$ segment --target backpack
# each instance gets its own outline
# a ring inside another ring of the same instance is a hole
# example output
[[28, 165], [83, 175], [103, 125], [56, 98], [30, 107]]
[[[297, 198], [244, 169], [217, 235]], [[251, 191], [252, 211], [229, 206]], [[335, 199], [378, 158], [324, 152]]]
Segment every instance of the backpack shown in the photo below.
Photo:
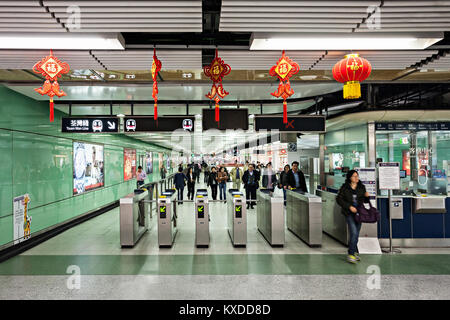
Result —
[[366, 208], [364, 204], [362, 204], [358, 205], [357, 209], [357, 213], [355, 215], [355, 221], [359, 223], [375, 223], [379, 221], [380, 219], [380, 213], [377, 209], [373, 207], [371, 203], [369, 201], [369, 209]]

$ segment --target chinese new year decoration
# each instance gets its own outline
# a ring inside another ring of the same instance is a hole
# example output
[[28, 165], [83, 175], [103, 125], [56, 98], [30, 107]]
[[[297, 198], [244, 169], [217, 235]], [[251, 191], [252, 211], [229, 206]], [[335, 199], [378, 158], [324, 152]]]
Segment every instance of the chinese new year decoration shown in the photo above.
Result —
[[208, 98], [215, 101], [215, 121], [219, 122], [220, 118], [219, 111], [219, 105], [220, 99], [224, 97], [230, 93], [225, 90], [222, 85], [222, 81], [223, 77], [229, 74], [232, 68], [227, 64], [225, 64], [223, 60], [218, 57], [218, 50], [216, 49], [215, 53], [215, 57], [209, 66], [204, 66], [204, 71], [205, 75], [211, 79], [213, 83], [211, 90], [206, 96]]
[[359, 54], [348, 54], [342, 60], [335, 64], [332, 71], [334, 79], [339, 82], [344, 83], [343, 94], [344, 99], [355, 99], [361, 97], [360, 82], [364, 81], [370, 74], [372, 68], [370, 62], [363, 58], [359, 57]]
[[53, 56], [52, 50], [50, 50], [50, 55], [44, 58], [33, 66], [33, 70], [35, 73], [42, 74], [46, 79], [42, 87], [34, 89], [41, 95], [48, 95], [50, 98], [50, 122], [54, 122], [54, 105], [53, 98], [55, 95], [59, 97], [67, 95], [64, 91], [60, 89], [57, 79], [58, 77], [69, 72], [70, 68], [68, 64], [60, 61], [57, 57]]
[[278, 61], [275, 66], [270, 69], [269, 74], [272, 76], [277, 76], [280, 81], [278, 88], [276, 92], [271, 93], [272, 96], [279, 98], [279, 97], [283, 98], [283, 123], [286, 124], [287, 122], [287, 104], [286, 99], [294, 94], [294, 90], [291, 88], [289, 78], [298, 72], [300, 68], [298, 64], [293, 61], [287, 56], [285, 56], [285, 52], [283, 49], [282, 56]]
[[158, 96], [157, 98], [158, 92], [157, 77], [158, 73], [161, 69], [162, 65], [161, 61], [157, 58], [156, 54], [156, 50], [154, 48], [154, 52], [152, 66], [151, 70], [152, 74], [153, 84], [153, 89], [152, 96], [154, 100], [154, 120], [156, 121], [158, 116], [157, 109], [157, 102]]

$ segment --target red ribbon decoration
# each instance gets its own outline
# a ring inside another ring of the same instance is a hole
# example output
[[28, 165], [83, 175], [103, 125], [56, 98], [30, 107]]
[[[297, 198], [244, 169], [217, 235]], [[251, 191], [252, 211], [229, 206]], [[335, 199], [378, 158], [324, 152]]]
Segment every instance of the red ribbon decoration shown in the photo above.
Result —
[[61, 90], [57, 81], [58, 77], [69, 72], [70, 68], [68, 64], [59, 60], [59, 59], [54, 56], [52, 50], [50, 50], [50, 55], [45, 57], [40, 61], [33, 66], [33, 70], [35, 73], [42, 74], [46, 79], [42, 87], [33, 89], [37, 92], [42, 95], [48, 95], [50, 98], [50, 122], [54, 122], [54, 105], [53, 98], [55, 95], [59, 97], [67, 95], [63, 90]]
[[277, 76], [280, 81], [277, 91], [271, 93], [271, 95], [278, 98], [279, 97], [283, 98], [283, 123], [286, 124], [287, 122], [287, 104], [286, 99], [294, 94], [294, 90], [291, 88], [289, 78], [298, 72], [300, 68], [298, 64], [293, 61], [287, 56], [285, 56], [285, 52], [283, 49], [282, 56], [278, 61], [275, 66], [270, 69], [269, 74], [272, 76]]
[[219, 123], [220, 119], [219, 106], [220, 99], [224, 97], [230, 93], [223, 88], [222, 81], [223, 77], [229, 74], [231, 70], [231, 67], [218, 57], [218, 50], [216, 49], [215, 53], [215, 57], [209, 66], [205, 66], [203, 69], [205, 75], [210, 78], [213, 82], [213, 84], [210, 92], [204, 96], [208, 98], [215, 101], [215, 121]]
[[161, 69], [162, 65], [161, 61], [157, 58], [156, 54], [156, 50], [154, 47], [154, 52], [152, 66], [152, 70], [151, 68], [153, 83], [153, 87], [152, 98], [153, 96], [155, 102], [154, 105], [154, 119], [156, 122], [158, 117], [157, 106], [158, 92], [157, 77], [158, 73]]

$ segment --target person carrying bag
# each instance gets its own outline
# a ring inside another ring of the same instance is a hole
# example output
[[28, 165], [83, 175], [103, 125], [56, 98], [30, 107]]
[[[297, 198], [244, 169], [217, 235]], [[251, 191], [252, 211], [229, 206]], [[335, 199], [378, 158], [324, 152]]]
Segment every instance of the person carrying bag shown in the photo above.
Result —
[[[342, 209], [341, 212], [345, 215], [350, 235], [348, 251], [347, 261], [351, 263], [355, 263], [360, 260], [358, 249], [358, 240], [362, 222], [360, 218], [364, 207], [364, 203], [370, 203], [369, 199], [369, 195], [365, 187], [359, 179], [358, 171], [351, 170], [347, 173], [345, 182], [341, 187], [338, 193], [336, 200]], [[360, 210], [359, 215], [357, 207]]]

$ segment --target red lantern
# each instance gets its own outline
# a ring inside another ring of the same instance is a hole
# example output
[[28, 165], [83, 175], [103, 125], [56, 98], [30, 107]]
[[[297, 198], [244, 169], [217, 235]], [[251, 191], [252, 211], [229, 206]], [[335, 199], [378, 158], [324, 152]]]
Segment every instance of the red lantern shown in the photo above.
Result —
[[157, 109], [157, 97], [158, 93], [157, 78], [158, 73], [161, 69], [162, 65], [161, 61], [157, 59], [156, 53], [156, 49], [154, 49], [154, 52], [152, 66], [151, 70], [152, 74], [153, 84], [153, 89], [152, 96], [154, 99], [154, 120], [156, 121], [158, 116]]
[[215, 57], [209, 66], [204, 66], [204, 72], [206, 76], [210, 78], [213, 82], [212, 88], [210, 92], [205, 96], [208, 98], [215, 101], [215, 121], [219, 122], [220, 118], [219, 111], [219, 106], [220, 98], [223, 98], [230, 93], [225, 90], [222, 85], [222, 81], [223, 77], [229, 74], [232, 68], [227, 64], [225, 64], [223, 60], [218, 57], [218, 50], [216, 49], [215, 53]]
[[290, 59], [289, 57], [285, 56], [285, 52], [283, 49], [282, 56], [278, 61], [277, 64], [270, 69], [269, 74], [272, 76], [276, 76], [279, 78], [280, 82], [278, 87], [278, 91], [271, 93], [272, 96], [279, 97], [283, 98], [283, 123], [287, 124], [287, 104], [286, 99], [294, 94], [294, 90], [290, 87], [290, 83], [289, 78], [294, 74], [298, 73], [299, 69], [299, 65]]
[[339, 82], [344, 83], [343, 95], [344, 99], [355, 99], [361, 97], [360, 82], [364, 81], [370, 74], [372, 68], [370, 62], [363, 58], [359, 57], [359, 54], [347, 54], [346, 57], [337, 63], [336, 63], [332, 70], [334, 79]]
[[59, 97], [67, 95], [64, 91], [60, 90], [57, 78], [64, 74], [69, 72], [70, 68], [68, 64], [64, 62], [62, 62], [57, 58], [53, 54], [52, 50], [50, 50], [50, 55], [44, 58], [33, 66], [33, 71], [36, 73], [41, 74], [47, 79], [44, 83], [43, 87], [33, 89], [42, 95], [48, 95], [50, 98], [50, 122], [54, 122], [54, 107], [53, 98], [55, 95]]

